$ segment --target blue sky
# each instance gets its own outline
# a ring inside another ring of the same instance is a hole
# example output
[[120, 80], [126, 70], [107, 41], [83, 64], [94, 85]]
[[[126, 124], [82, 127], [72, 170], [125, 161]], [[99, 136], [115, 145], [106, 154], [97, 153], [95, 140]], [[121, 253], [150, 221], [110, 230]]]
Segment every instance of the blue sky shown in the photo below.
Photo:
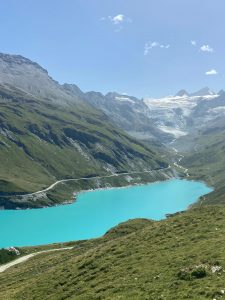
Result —
[[93, 90], [105, 93], [109, 91], [116, 91], [142, 97], [149, 96], [156, 97], [175, 93], [182, 88], [193, 91], [206, 86], [216, 90], [225, 87], [225, 23], [224, 18], [225, 0], [67, 0], [63, 1], [55, 0], [40, 0], [36, 1], [26, 0], [0, 0], [0, 9], [1, 13], [0, 24], [0, 52], [16, 54], [20, 54], [37, 62], [47, 69], [50, 75], [61, 83], [67, 82], [76, 84], [84, 91]]

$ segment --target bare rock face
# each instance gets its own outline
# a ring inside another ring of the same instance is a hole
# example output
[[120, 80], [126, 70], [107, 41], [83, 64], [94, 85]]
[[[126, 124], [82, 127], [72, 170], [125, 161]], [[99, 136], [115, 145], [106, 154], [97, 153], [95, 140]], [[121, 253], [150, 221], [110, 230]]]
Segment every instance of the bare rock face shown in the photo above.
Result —
[[65, 104], [71, 102], [78, 101], [78, 97], [70, 95], [59, 83], [55, 81], [49, 76], [47, 71], [38, 64], [24, 57], [19, 55], [15, 55], [3, 54], [0, 53], [0, 84], [7, 87], [11, 87], [19, 89], [26, 93], [41, 99], [61, 104]]
[[139, 139], [148, 141], [157, 140], [160, 142], [167, 143], [173, 140], [191, 133], [198, 128], [202, 128], [206, 126], [210, 126], [210, 122], [223, 115], [225, 104], [223, 100], [225, 94], [222, 90], [217, 94], [206, 87], [194, 93], [190, 93], [185, 90], [181, 90], [174, 96], [169, 96], [162, 98], [152, 98], [138, 99], [134, 97], [126, 95], [122, 95], [114, 92], [103, 95], [101, 93], [89, 92], [85, 94], [86, 101], [92, 105], [103, 110], [114, 123], [125, 130], [131, 135]]
[[181, 89], [176, 95], [177, 96], [181, 96], [179, 97], [185, 96], [189, 96], [189, 94], [185, 89]]
[[195, 92], [189, 95], [192, 96], [200, 96], [211, 95], [215, 95], [217, 94], [208, 87], [205, 87], [201, 89], [196, 92]]

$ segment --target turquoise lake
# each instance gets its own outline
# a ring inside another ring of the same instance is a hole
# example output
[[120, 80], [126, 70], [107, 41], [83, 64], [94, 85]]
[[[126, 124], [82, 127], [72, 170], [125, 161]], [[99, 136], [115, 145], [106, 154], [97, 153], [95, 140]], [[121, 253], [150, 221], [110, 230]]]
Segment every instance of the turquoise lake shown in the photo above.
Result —
[[21, 210], [4, 210], [0, 211], [0, 247], [35, 245], [92, 238], [101, 236], [112, 227], [121, 222], [136, 218], [147, 218], [157, 220], [164, 219], [166, 214], [183, 210], [193, 203], [202, 195], [209, 193], [212, 189], [201, 182], [174, 179], [168, 181], [153, 183], [145, 185], [94, 191], [81, 193], [73, 204], [41, 209]]

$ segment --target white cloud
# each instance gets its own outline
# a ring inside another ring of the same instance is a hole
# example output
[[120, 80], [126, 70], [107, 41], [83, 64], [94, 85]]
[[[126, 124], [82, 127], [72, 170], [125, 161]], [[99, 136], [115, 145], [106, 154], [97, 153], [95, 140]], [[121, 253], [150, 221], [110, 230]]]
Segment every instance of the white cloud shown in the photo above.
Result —
[[215, 50], [207, 44], [206, 45], [202, 45], [200, 48], [200, 51], [205, 52], [212, 52]]
[[[113, 16], [103, 17], [99, 19], [102, 21], [109, 21], [114, 25], [117, 27], [117, 31], [118, 31], [122, 29], [122, 24], [126, 23], [130, 23], [133, 21], [130, 18], [122, 14], [117, 14], [119, 15]], [[119, 27], [119, 30], [118, 29]]]
[[123, 23], [125, 19], [125, 16], [123, 14], [119, 14], [113, 17], [109, 16], [109, 19], [116, 25]]
[[171, 46], [167, 44], [168, 45], [160, 45], [160, 48], [164, 48], [167, 49]]
[[195, 40], [191, 40], [191, 44], [192, 46], [196, 46], [197, 42]]
[[205, 71], [205, 75], [216, 75], [219, 73], [214, 69], [212, 69], [206, 72]]
[[167, 49], [171, 47], [170, 46], [169, 44], [160, 44], [159, 42], [153, 41], [155, 42], [147, 42], [144, 47], [144, 55], [147, 55], [152, 48], [158, 47], [163, 49]]

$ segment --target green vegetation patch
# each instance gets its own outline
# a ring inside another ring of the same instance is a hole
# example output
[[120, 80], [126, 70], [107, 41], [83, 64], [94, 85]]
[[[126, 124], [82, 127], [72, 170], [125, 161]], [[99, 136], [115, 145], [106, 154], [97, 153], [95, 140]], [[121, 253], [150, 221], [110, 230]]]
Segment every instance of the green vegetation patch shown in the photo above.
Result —
[[[141, 219], [126, 222], [110, 230], [102, 238], [71, 243], [74, 249], [55, 252], [40, 254], [24, 263], [8, 269], [5, 273], [0, 274], [0, 299], [83, 299], [155, 299], [159, 300], [190, 299], [196, 300], [211, 299], [223, 299], [225, 291], [225, 261], [224, 257], [225, 241], [224, 237], [225, 231], [225, 208], [221, 206], [197, 208], [172, 216], [165, 220], [159, 222]], [[27, 251], [38, 251], [39, 247], [23, 249]]]
[[3, 264], [4, 264], [13, 260], [19, 257], [22, 253], [20, 249], [19, 248], [15, 248], [15, 250], [11, 249], [12, 250], [8, 249], [0, 249], [0, 265]]
[[0, 86], [0, 103], [1, 107], [0, 124], [0, 207], [13, 208], [39, 207], [67, 201], [69, 198], [60, 199], [51, 195], [44, 199], [38, 198], [34, 201], [15, 196], [15, 195], [42, 190], [58, 180], [72, 178], [77, 178], [111, 174], [113, 172], [141, 171], [145, 169], [158, 169], [168, 167], [165, 159], [144, 144], [131, 137], [121, 130], [113, 126], [104, 114], [93, 107], [81, 102], [72, 102], [66, 105], [61, 105], [33, 97], [23, 93]]

